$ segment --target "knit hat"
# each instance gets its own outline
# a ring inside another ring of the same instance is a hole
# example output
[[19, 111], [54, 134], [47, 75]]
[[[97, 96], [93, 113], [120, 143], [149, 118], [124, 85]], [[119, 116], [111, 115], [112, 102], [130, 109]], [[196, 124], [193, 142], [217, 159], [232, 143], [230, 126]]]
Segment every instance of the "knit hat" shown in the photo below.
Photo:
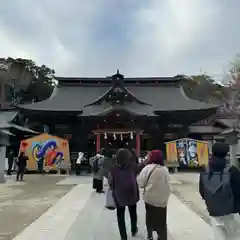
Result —
[[149, 153], [148, 158], [148, 163], [151, 164], [153, 163], [158, 164], [163, 166], [164, 164], [163, 154], [161, 150], [153, 150]]

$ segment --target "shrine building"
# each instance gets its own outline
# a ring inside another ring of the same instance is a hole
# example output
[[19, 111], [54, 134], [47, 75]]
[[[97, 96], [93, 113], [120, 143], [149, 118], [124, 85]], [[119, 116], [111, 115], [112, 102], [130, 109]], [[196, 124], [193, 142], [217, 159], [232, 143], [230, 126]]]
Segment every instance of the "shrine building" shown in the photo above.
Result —
[[87, 78], [57, 77], [58, 83], [49, 99], [31, 104], [18, 106], [17, 110], [24, 115], [31, 127], [37, 131], [41, 132], [45, 132], [69, 139], [69, 145], [71, 153], [76, 153], [80, 151], [91, 153], [97, 152], [102, 148], [116, 149], [120, 147], [127, 147], [136, 149], [138, 156], [142, 152], [152, 149], [160, 149], [164, 150], [164, 142], [179, 138], [188, 137], [195, 133], [191, 131], [190, 126], [216, 113], [217, 106], [210, 105], [205, 103], [190, 99], [186, 96], [182, 87], [182, 83], [187, 80], [180, 76], [170, 77], [139, 77], [131, 78], [125, 77], [117, 71], [113, 76], [98, 78]]

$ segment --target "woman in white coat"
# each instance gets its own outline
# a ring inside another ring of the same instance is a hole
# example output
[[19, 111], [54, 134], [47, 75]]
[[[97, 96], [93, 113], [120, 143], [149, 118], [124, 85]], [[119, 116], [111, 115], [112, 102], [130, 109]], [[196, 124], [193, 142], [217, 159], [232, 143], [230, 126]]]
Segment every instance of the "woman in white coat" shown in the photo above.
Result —
[[84, 155], [84, 153], [83, 152], [79, 152], [78, 155], [78, 157], [76, 161], [76, 175], [79, 175], [81, 170], [81, 165]]
[[170, 176], [168, 170], [164, 165], [164, 161], [162, 151], [158, 150], [154, 150], [149, 153], [147, 165], [143, 169], [140, 174], [138, 178], [138, 183], [139, 187], [144, 189], [143, 194], [143, 200], [145, 201], [146, 213], [146, 224], [148, 236], [148, 240], [153, 240], [153, 231], [157, 232], [159, 240], [167, 240], [167, 206], [171, 191], [170, 184]]

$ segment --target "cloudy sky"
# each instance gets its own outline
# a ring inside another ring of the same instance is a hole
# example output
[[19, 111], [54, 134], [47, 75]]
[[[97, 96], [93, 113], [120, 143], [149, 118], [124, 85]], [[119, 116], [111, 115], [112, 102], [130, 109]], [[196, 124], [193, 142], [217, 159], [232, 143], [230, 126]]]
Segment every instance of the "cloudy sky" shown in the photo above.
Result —
[[31, 58], [39, 64], [45, 64], [55, 69], [58, 76], [103, 76], [110, 75], [118, 69], [126, 76], [170, 76], [178, 74], [192, 74], [203, 72], [216, 76], [221, 75], [226, 68], [229, 60], [233, 59], [236, 54], [240, 53], [240, 16], [239, 12], [240, 6], [240, 0], [109, 0], [43, 0], [39, 1], [31, 0], [2, 0], [0, 4], [0, 36], [1, 42], [0, 49], [1, 57], [16, 57]]

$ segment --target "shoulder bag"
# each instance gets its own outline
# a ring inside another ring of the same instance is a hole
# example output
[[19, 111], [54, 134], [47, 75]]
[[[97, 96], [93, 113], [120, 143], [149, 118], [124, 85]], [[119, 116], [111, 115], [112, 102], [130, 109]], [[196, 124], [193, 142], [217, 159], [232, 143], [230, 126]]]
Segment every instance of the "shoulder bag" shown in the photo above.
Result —
[[146, 183], [145, 184], [143, 193], [147, 192], [146, 191], [146, 187], [151, 176], [154, 171], [157, 167], [159, 165], [156, 165], [151, 171], [148, 175], [147, 180], [146, 178]]

